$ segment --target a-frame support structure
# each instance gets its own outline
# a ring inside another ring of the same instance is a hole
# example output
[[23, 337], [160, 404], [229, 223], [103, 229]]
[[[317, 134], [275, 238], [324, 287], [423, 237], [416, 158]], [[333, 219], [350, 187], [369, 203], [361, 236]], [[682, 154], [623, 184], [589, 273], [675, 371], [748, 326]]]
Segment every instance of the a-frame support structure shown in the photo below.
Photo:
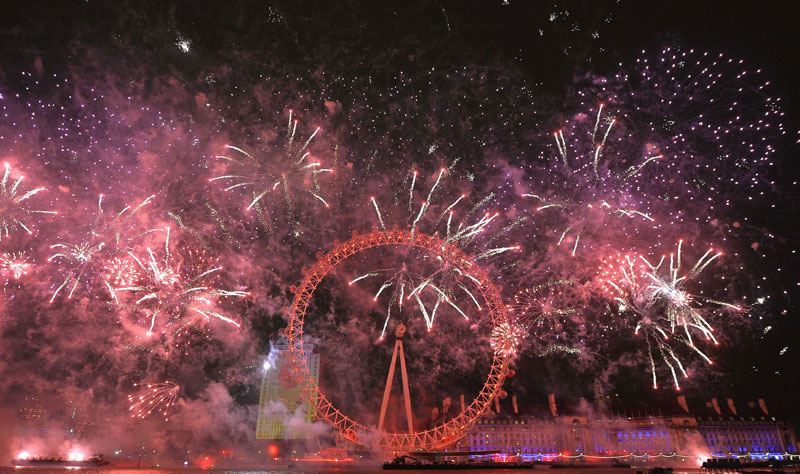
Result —
[[397, 328], [395, 332], [396, 340], [388, 375], [383, 397], [379, 419], [378, 430], [382, 430], [392, 386], [398, 353], [400, 357], [401, 375], [403, 388], [404, 400], [409, 434], [414, 432], [408, 381], [403, 345], [403, 337], [406, 331], [406, 327], [401, 323]]

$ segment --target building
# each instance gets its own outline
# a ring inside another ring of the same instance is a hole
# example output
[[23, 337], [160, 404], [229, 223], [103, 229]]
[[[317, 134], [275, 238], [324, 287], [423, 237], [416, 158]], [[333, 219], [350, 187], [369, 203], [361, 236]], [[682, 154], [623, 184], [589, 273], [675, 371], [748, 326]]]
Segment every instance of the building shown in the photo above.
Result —
[[767, 457], [785, 458], [797, 456], [797, 438], [790, 424], [769, 416], [763, 401], [748, 404], [747, 410], [723, 411], [714, 398], [704, 407], [689, 407], [684, 397], [654, 405], [611, 405], [603, 398], [601, 403], [557, 403], [552, 393], [546, 406], [520, 407], [515, 396], [495, 403], [493, 409], [483, 416], [453, 448], [457, 451], [499, 451], [525, 459], [553, 462], [639, 462], [649, 460], [692, 467], [711, 457], [744, 457], [755, 460]]
[[785, 454], [794, 455], [798, 453], [797, 435], [791, 425], [770, 415], [764, 399], [749, 402], [741, 406], [737, 406], [732, 399], [728, 398], [725, 404], [721, 404], [717, 398], [712, 398], [707, 404], [696, 411], [699, 427], [711, 454], [716, 457], [748, 457], [752, 459], [764, 459]]
[[[256, 430], [256, 439], [265, 440], [288, 440], [305, 438], [303, 432], [285, 425], [286, 421], [300, 414], [297, 410], [302, 404], [305, 408], [302, 412], [302, 421], [310, 423], [315, 413], [313, 406], [306, 400], [301, 388], [297, 383], [293, 375], [293, 368], [289, 355], [289, 345], [273, 345], [268, 358], [264, 365]], [[312, 345], [305, 345], [307, 364], [313, 378], [318, 384], [320, 359], [319, 354], [314, 354]]]
[[23, 405], [18, 410], [19, 419], [27, 421], [42, 419], [43, 409], [41, 402], [36, 397], [25, 397]]

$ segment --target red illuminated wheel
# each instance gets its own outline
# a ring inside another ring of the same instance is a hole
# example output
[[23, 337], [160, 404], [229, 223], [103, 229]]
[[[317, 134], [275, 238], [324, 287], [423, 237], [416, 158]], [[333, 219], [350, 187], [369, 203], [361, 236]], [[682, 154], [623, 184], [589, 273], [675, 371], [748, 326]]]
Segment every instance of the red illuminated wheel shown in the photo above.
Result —
[[432, 255], [444, 259], [472, 278], [480, 292], [494, 327], [508, 320], [506, 308], [501, 299], [499, 288], [490, 281], [487, 272], [474, 263], [472, 259], [457, 247], [445, 243], [434, 236], [402, 230], [385, 231], [374, 231], [365, 235], [356, 234], [348, 241], [334, 244], [334, 249], [323, 255], [319, 254], [316, 262], [311, 268], [303, 269], [303, 278], [299, 285], [291, 288], [295, 294], [286, 331], [296, 378], [303, 389], [304, 394], [314, 407], [318, 416], [330, 424], [346, 439], [360, 445], [367, 439], [373, 440], [377, 438], [381, 447], [388, 451], [409, 451], [417, 449], [429, 450], [440, 449], [452, 444], [464, 436], [466, 430], [489, 408], [495, 397], [502, 393], [502, 385], [508, 373], [508, 356], [494, 353], [487, 379], [478, 395], [462, 412], [446, 423], [427, 430], [410, 433], [384, 433], [363, 425], [343, 414], [328, 400], [312, 377], [304, 356], [303, 333], [305, 315], [314, 291], [323, 278], [339, 263], [364, 250], [385, 246], [404, 246], [425, 249]]

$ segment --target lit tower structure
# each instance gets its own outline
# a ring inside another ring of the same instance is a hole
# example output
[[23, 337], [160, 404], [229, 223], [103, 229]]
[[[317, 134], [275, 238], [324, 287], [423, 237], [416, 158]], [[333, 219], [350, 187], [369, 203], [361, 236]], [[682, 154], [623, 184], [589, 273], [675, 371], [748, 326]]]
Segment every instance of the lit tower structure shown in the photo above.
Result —
[[[299, 406], [304, 405], [304, 422], [310, 422], [315, 413], [314, 408], [303, 394], [302, 386], [298, 384], [294, 372], [294, 367], [289, 356], [288, 345], [274, 345], [271, 350], [278, 354], [274, 359], [270, 358], [264, 365], [264, 373], [262, 379], [256, 434], [256, 439], [275, 440], [289, 440], [305, 438], [304, 434], [297, 432], [290, 426], [284, 426], [284, 421], [295, 412]], [[313, 380], [318, 383], [319, 375], [320, 355], [313, 353], [313, 345], [306, 345], [304, 354]]]

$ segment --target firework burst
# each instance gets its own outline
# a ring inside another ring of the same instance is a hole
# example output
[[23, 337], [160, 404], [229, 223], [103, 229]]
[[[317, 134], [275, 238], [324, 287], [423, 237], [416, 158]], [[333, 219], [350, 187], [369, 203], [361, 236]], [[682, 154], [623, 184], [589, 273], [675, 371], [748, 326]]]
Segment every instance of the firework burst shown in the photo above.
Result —
[[514, 317], [518, 325], [524, 328], [534, 328], [538, 330], [553, 330], [560, 327], [563, 319], [576, 313], [575, 309], [569, 307], [565, 297], [565, 290], [575, 283], [571, 280], [556, 280], [521, 290], [516, 293], [513, 304], [508, 305], [510, 312]]
[[630, 295], [632, 291], [648, 283], [649, 267], [639, 255], [634, 253], [624, 254], [618, 253], [618, 254], [604, 258], [600, 267], [597, 281], [600, 289], [607, 298], [613, 299], [623, 304], [626, 297]]
[[[555, 149], [550, 152], [551, 156], [542, 158], [549, 163], [540, 182], [531, 184], [539, 192], [522, 194], [524, 198], [531, 198], [536, 204], [536, 211], [545, 213], [558, 212], [567, 223], [556, 224], [557, 246], [568, 242], [572, 256], [576, 255], [583, 236], [585, 242], [595, 242], [598, 235], [621, 226], [624, 233], [638, 233], [638, 227], [644, 224], [652, 224], [655, 220], [650, 209], [651, 203], [639, 191], [639, 181], [647, 170], [662, 158], [662, 154], [650, 152], [631, 143], [630, 134], [618, 124], [601, 103], [591, 114], [579, 114], [564, 127], [553, 134]], [[608, 217], [630, 218], [634, 224], [622, 223], [618, 220], [607, 222]]]
[[133, 386], [142, 388], [141, 390], [128, 396], [130, 416], [134, 418], [143, 419], [155, 412], [163, 417], [164, 421], [168, 421], [170, 408], [177, 402], [178, 398], [179, 386], [173, 382], [168, 381], [161, 383], [148, 384], [142, 385], [138, 383]]
[[223, 297], [248, 297], [248, 292], [226, 290], [217, 287], [223, 269], [219, 264], [219, 260], [205, 251], [185, 247], [176, 255], [170, 251], [170, 231], [167, 227], [163, 254], [159, 255], [148, 247], [145, 255], [141, 256], [129, 252], [130, 258], [135, 262], [136, 270], [125, 272], [125, 281], [133, 280], [132, 275], [137, 275], [134, 286], [121, 286], [112, 289], [115, 299], [122, 293], [127, 296], [132, 308], [146, 314], [149, 320], [148, 335], [153, 332], [159, 315], [166, 319], [163, 326], [175, 326], [175, 334], [200, 320], [207, 321], [213, 318], [239, 327], [240, 324], [217, 310], [216, 305]]
[[109, 260], [104, 266], [104, 280], [108, 282], [112, 288], [118, 288], [135, 286], [141, 276], [137, 266], [135, 260], [128, 255], [123, 257], [115, 257]]
[[[402, 312], [404, 304], [415, 305], [424, 318], [428, 330], [432, 330], [437, 314], [441, 307], [449, 307], [466, 320], [470, 319], [469, 314], [473, 309], [466, 309], [461, 302], [465, 302], [477, 312], [482, 311], [474, 278], [440, 257], [424, 256], [424, 266], [403, 263], [400, 268], [375, 269], [357, 276], [348, 283], [352, 285], [362, 280], [380, 278], [382, 282], [374, 293], [373, 301], [377, 301], [383, 296], [387, 302], [386, 314], [379, 339], [383, 339], [394, 309], [396, 315]], [[465, 201], [467, 196], [463, 194], [449, 202], [439, 205], [435, 201], [435, 196], [448, 170], [442, 167], [436, 175], [434, 183], [417, 210], [414, 197], [419, 172], [412, 169], [407, 180], [408, 212], [407, 217], [412, 237], [417, 233], [424, 233], [442, 238], [443, 245], [452, 245], [473, 252], [475, 261], [486, 259], [508, 252], [519, 250], [520, 246], [492, 247], [487, 245], [521, 223], [524, 218], [501, 230], [483, 242], [487, 244], [482, 247], [475, 240], [484, 235], [491, 223], [498, 218], [499, 213], [485, 213], [480, 217], [469, 220], [471, 216], [488, 203], [492, 196], [487, 197], [476, 203], [463, 219], [454, 219], [457, 206]], [[370, 197], [370, 202], [381, 228], [387, 230], [384, 215], [375, 197]], [[417, 272], [411, 268], [423, 268]]]
[[643, 256], [621, 255], [606, 260], [601, 268], [600, 285], [617, 304], [619, 312], [634, 315], [636, 335], [643, 335], [647, 344], [653, 387], [657, 389], [656, 358], [660, 359], [669, 369], [676, 389], [680, 389], [678, 375], [688, 378], [688, 373], [678, 356], [673, 341], [676, 341], [696, 353], [709, 364], [714, 363], [697, 344], [697, 338], [718, 345], [717, 339], [707, 317], [710, 312], [719, 307], [740, 311], [738, 306], [690, 293], [687, 287], [696, 282], [699, 275], [722, 253], [714, 253], [711, 248], [686, 271], [682, 270], [682, 241], [679, 241], [676, 253], [661, 257], [657, 264], [653, 264]]
[[32, 225], [28, 220], [35, 214], [57, 214], [57, 211], [41, 210], [30, 207], [30, 199], [46, 188], [40, 187], [24, 192], [20, 188], [23, 178], [21, 174], [15, 179], [11, 177], [11, 169], [9, 163], [4, 163], [4, 173], [0, 183], [0, 241], [5, 235], [7, 239], [14, 230], [21, 229], [30, 234], [34, 233], [31, 229]]
[[741, 59], [669, 45], [656, 53], [645, 51], [630, 65], [620, 64], [620, 71], [611, 78], [591, 77], [591, 84], [584, 84], [578, 94], [585, 101], [603, 101], [617, 110], [618, 121], [623, 123], [633, 142], [657, 154], [663, 154], [669, 158], [661, 166], [663, 172], [651, 177], [651, 189], [642, 191], [654, 198], [678, 199], [682, 202], [703, 204], [705, 212], [699, 216], [712, 221], [721, 212], [741, 212], [734, 204], [743, 197], [751, 199], [765, 189], [766, 172], [774, 163], [776, 152], [775, 143], [786, 131], [782, 123], [784, 113], [781, 106], [781, 99], [770, 92], [770, 81], [764, 78], [760, 69], [750, 67]]
[[10, 273], [14, 279], [18, 279], [27, 274], [32, 265], [29, 260], [29, 257], [23, 252], [3, 252], [0, 256], [0, 271]]
[[713, 334], [713, 329], [703, 317], [698, 308], [711, 304], [739, 311], [743, 308], [735, 305], [689, 293], [686, 288], [687, 284], [693, 281], [717, 258], [721, 256], [721, 252], [716, 253], [710, 248], [685, 274], [681, 274], [681, 253], [682, 241], [678, 241], [677, 254], [670, 254], [668, 271], [665, 265], [665, 256], [656, 266], [645, 260], [650, 270], [649, 276], [652, 281], [648, 288], [651, 294], [649, 304], [653, 305], [663, 302], [666, 312], [665, 316], [669, 323], [671, 332], [675, 332], [677, 327], [683, 328], [687, 338], [692, 342], [689, 327], [699, 330], [708, 339], [717, 342]]
[[49, 257], [47, 261], [55, 261], [66, 270], [63, 281], [54, 291], [50, 299], [51, 304], [64, 289], [70, 300], [82, 283], [89, 285], [98, 279], [111, 296], [116, 300], [112, 278], [116, 278], [108, 267], [109, 263], [120, 260], [119, 256], [128, 252], [133, 240], [157, 229], [153, 229], [139, 233], [133, 232], [133, 218], [141, 208], [150, 203], [154, 196], [149, 197], [135, 206], [126, 206], [119, 212], [107, 218], [103, 206], [103, 195], [99, 196], [95, 219], [84, 240], [71, 243], [60, 243], [50, 246], [55, 253]]
[[323, 198], [318, 175], [333, 172], [331, 168], [324, 168], [319, 160], [311, 155], [309, 145], [321, 129], [317, 128], [306, 140], [298, 139], [296, 135], [298, 122], [293, 117], [293, 113], [290, 109], [285, 144], [269, 150], [261, 156], [257, 156], [241, 148], [229, 144], [225, 147], [233, 153], [226, 155], [218, 155], [217, 159], [222, 160], [227, 164], [225, 174], [211, 178], [211, 182], [218, 181], [225, 184], [225, 192], [240, 188], [250, 190], [252, 196], [245, 210], [256, 209], [260, 211], [268, 195], [273, 192], [282, 192], [287, 214], [290, 222], [293, 226], [297, 225], [293, 201], [297, 191], [312, 197], [327, 208], [330, 204]]
[[490, 339], [490, 346], [496, 354], [508, 357], [515, 357], [525, 336], [525, 330], [516, 324], [509, 321], [504, 321], [494, 327]]

